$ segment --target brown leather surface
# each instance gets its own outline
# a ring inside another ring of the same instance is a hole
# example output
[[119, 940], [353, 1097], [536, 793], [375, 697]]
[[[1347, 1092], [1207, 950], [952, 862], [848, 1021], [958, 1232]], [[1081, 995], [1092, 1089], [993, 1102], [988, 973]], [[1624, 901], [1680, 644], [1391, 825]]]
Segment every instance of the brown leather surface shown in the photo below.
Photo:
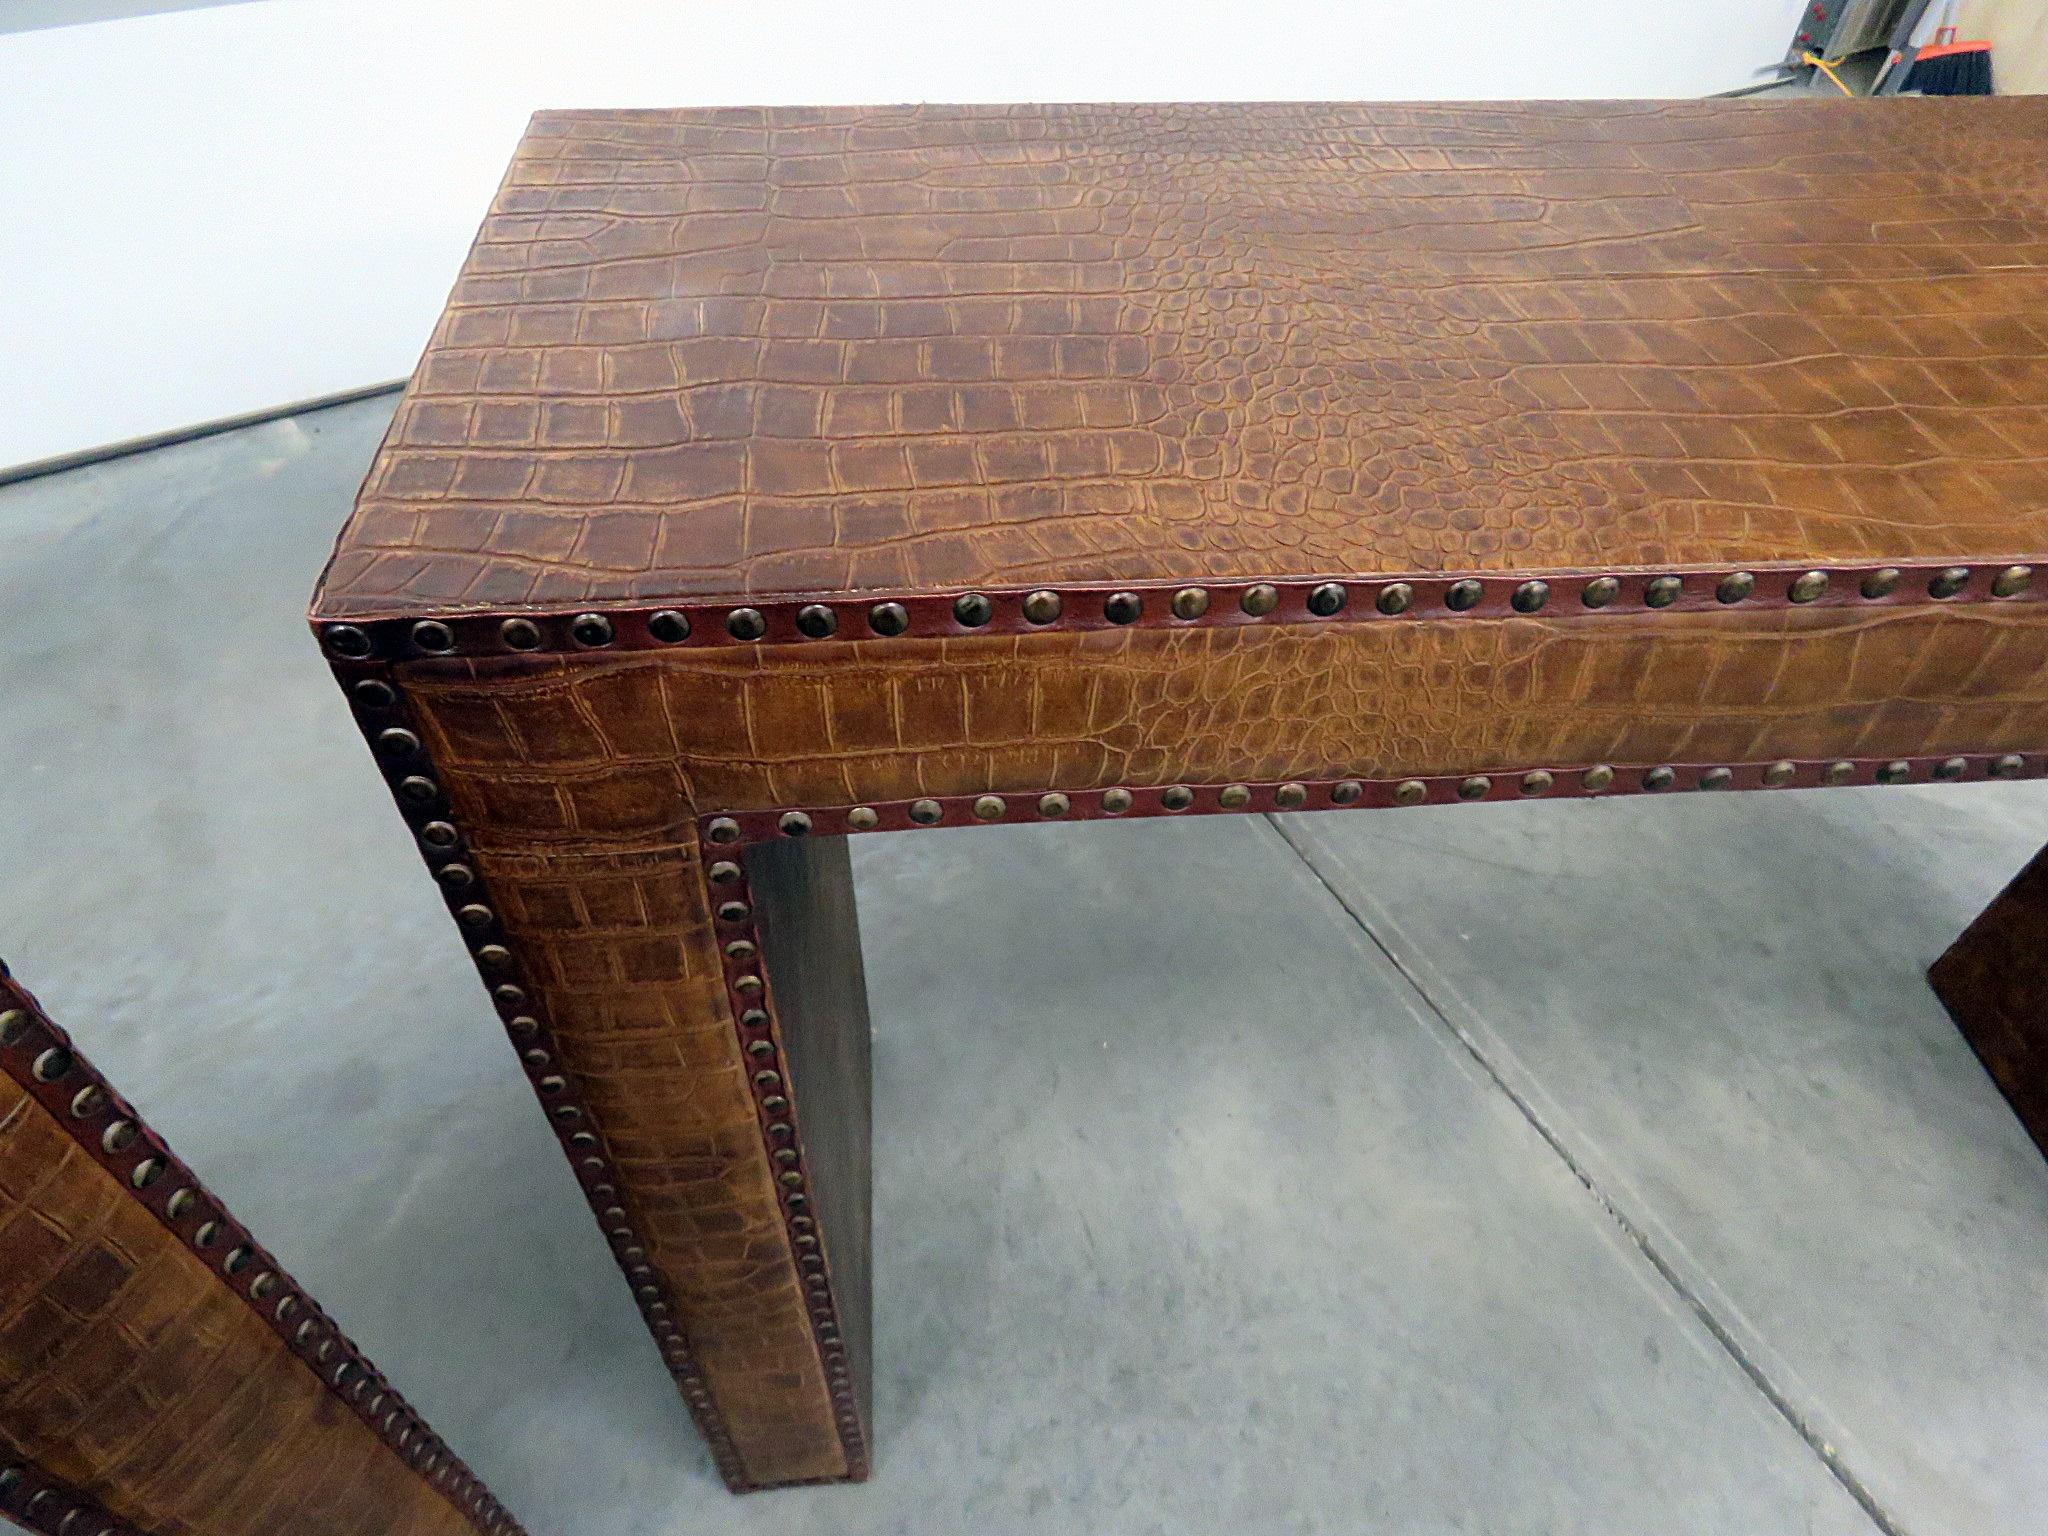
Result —
[[2048, 99], [1882, 101], [862, 108], [543, 113], [533, 121], [398, 413], [322, 590], [323, 616], [613, 602], [649, 597], [1163, 578], [2025, 555], [2048, 546]]
[[397, 1455], [128, 1190], [81, 1148], [51, 1114], [10, 1077], [0, 1074], [0, 1467], [24, 1463], [60, 1480], [132, 1528], [159, 1536], [476, 1536], [477, 1527]]
[[[850, 109], [541, 114], [529, 132], [337, 547], [313, 611], [341, 680], [396, 690], [357, 718], [373, 742], [401, 714], [426, 750], [381, 758], [431, 865], [468, 860], [485, 913], [599, 1143], [625, 1219], [613, 1239], [645, 1248], [682, 1325], [722, 1469], [735, 1486], [861, 1475], [831, 1367], [844, 1318], [808, 1299], [788, 1192], [750, 1050], [778, 1047], [773, 1018], [752, 1027], [728, 946], [760, 935], [715, 913], [698, 818], [945, 796], [1436, 776], [1626, 764], [1748, 765], [2016, 753], [2041, 771], [2048, 646], [2040, 592], [2003, 589], [2002, 566], [2048, 558], [2048, 101]], [[1316, 619], [1306, 584], [1250, 615], [1229, 587], [1186, 623], [1152, 582], [1499, 573], [1459, 616], [1448, 582], [1416, 582], [1413, 607], [1381, 609], [1384, 588], [1355, 587], [1342, 614]], [[1581, 601], [1586, 573], [1697, 567], [1665, 608], [1639, 573], [1611, 609]], [[816, 1144], [854, 1146], [846, 1106], [806, 1096]], [[1966, 562], [1954, 600], [1926, 570], [1872, 589], [1871, 568]], [[1088, 582], [1143, 587], [1143, 619], [1122, 627]], [[1533, 617], [1514, 609], [1524, 572], [1555, 578], [1557, 597]], [[1022, 588], [1064, 588], [1064, 617], [1037, 629]], [[994, 593], [985, 628], [954, 621], [957, 596]], [[1833, 566], [1826, 594], [1805, 605], [1796, 573]], [[801, 604], [844, 598], [809, 641]], [[1758, 572], [1753, 599], [1719, 595], [1732, 570]], [[798, 970], [779, 931], [766, 989]], [[873, 621], [878, 594], [902, 595], [901, 623]]]
[[2048, 850], [2041, 852], [1932, 967], [1928, 976], [1938, 995], [2044, 1155], [2048, 1155]]
[[2018, 609], [1978, 607], [1862, 613], [1778, 611], [1737, 622], [1715, 614], [1638, 615], [1611, 619], [1125, 632], [1022, 639], [859, 643], [823, 653], [758, 647], [549, 660], [420, 663], [403, 669], [464, 826], [486, 847], [622, 850], [670, 844], [699, 812], [839, 804], [914, 796], [1159, 784], [1476, 772], [1594, 762], [1732, 762], [2041, 749], [2048, 712], [2048, 628]]

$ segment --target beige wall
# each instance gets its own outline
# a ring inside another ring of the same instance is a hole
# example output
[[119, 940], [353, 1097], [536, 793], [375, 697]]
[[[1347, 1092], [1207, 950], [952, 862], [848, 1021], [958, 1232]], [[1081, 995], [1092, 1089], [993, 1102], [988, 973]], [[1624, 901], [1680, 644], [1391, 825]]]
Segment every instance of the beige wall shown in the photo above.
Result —
[[1963, 0], [1958, 19], [1962, 38], [1988, 38], [1994, 43], [1993, 66], [1994, 86], [2000, 94], [2048, 94], [2048, 0]]

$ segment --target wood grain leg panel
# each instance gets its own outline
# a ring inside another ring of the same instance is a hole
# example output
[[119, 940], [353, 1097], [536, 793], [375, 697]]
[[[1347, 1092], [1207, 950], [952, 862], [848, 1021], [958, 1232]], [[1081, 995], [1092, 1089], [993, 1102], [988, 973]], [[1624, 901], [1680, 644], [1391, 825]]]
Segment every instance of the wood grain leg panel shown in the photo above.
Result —
[[[858, 1475], [865, 1470], [865, 1426], [871, 1422], [871, 1031], [848, 844], [842, 839], [804, 840], [754, 847], [744, 859], [772, 1011], [786, 1063], [784, 1070], [802, 1141], [799, 1163], [807, 1182], [806, 1207], [791, 1216], [800, 1269], [810, 1291], [838, 1423]], [[837, 1315], [816, 1310], [823, 1299]]]
[[2044, 1155], [2048, 1155], [2048, 849], [2043, 849], [1929, 970], [1930, 983]]

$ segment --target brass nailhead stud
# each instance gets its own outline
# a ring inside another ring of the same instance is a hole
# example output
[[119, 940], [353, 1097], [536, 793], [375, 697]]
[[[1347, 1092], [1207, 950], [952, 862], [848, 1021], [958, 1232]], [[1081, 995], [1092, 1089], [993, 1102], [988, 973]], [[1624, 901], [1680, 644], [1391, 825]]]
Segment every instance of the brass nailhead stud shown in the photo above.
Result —
[[324, 632], [324, 637], [331, 653], [349, 659], [360, 659], [368, 656], [372, 648], [368, 634], [359, 627], [351, 625], [329, 625]]
[[894, 602], [883, 602], [873, 606], [868, 615], [869, 626], [874, 633], [887, 637], [899, 636], [907, 630], [909, 621], [907, 611], [902, 604]]
[[974, 813], [977, 818], [986, 821], [994, 821], [1002, 818], [1006, 811], [1006, 803], [1002, 797], [994, 795], [983, 795], [976, 799], [973, 806]]
[[1055, 591], [1041, 589], [1028, 594], [1023, 603], [1023, 611], [1027, 620], [1035, 625], [1045, 625], [1053, 622], [1059, 618], [1062, 610], [1062, 600]]
[[749, 607], [734, 609], [727, 617], [726, 628], [733, 638], [743, 641], [758, 641], [765, 633], [765, 619], [759, 610]]
[[97, 1113], [106, 1104], [106, 1096], [97, 1086], [89, 1085], [74, 1096], [69, 1109], [73, 1117], [83, 1119]]
[[1902, 572], [1897, 568], [1887, 567], [1868, 574], [1863, 580], [1859, 589], [1862, 596], [1867, 599], [1877, 599], [1888, 595], [1895, 590], [1902, 578]]
[[1675, 770], [1669, 766], [1658, 766], [1647, 771], [1643, 776], [1642, 783], [1644, 790], [1659, 791], [1670, 788], [1675, 782], [1676, 778]]
[[487, 968], [501, 968], [509, 966], [512, 961], [511, 951], [502, 944], [491, 943], [479, 946], [475, 952], [475, 957], [479, 964]]
[[1161, 804], [1168, 811], [1183, 811], [1192, 804], [1194, 796], [1191, 790], [1185, 786], [1170, 786], [1161, 793]]
[[1699, 786], [1700, 790], [1720, 790], [1728, 787], [1733, 781], [1732, 770], [1724, 766], [1716, 766], [1706, 770], [1700, 775]]
[[494, 920], [494, 915], [488, 906], [472, 903], [460, 907], [456, 914], [459, 923], [473, 930], [480, 930], [490, 927]]
[[1306, 803], [1307, 791], [1304, 785], [1290, 782], [1282, 784], [1276, 789], [1274, 797], [1276, 806], [1281, 809], [1297, 809]]
[[1990, 771], [1995, 777], [2006, 778], [2016, 777], [2024, 772], [2026, 766], [2024, 758], [2017, 754], [2010, 754], [1999, 757], [1992, 765]]
[[1461, 781], [1457, 793], [1461, 799], [1474, 800], [1486, 797], [1492, 788], [1491, 780], [1484, 776], [1471, 776]]
[[1243, 784], [1232, 784], [1224, 787], [1219, 794], [1219, 804], [1226, 809], [1238, 809], [1250, 804], [1251, 794], [1249, 787]]
[[1204, 588], [1190, 587], [1181, 589], [1174, 594], [1171, 603], [1171, 611], [1176, 618], [1189, 621], [1201, 618], [1208, 611], [1210, 600], [1208, 592]]
[[722, 817], [713, 820], [708, 826], [707, 834], [712, 842], [722, 844], [736, 842], [741, 834], [741, 829], [737, 821]]
[[1540, 795], [1548, 793], [1554, 786], [1553, 774], [1543, 770], [1534, 770], [1524, 775], [1521, 784], [1521, 792], [1526, 795]]
[[1278, 590], [1270, 584], [1260, 583], [1248, 588], [1241, 597], [1240, 606], [1243, 612], [1249, 616], [1260, 617], [1270, 614], [1278, 605]]
[[1793, 781], [1797, 772], [1796, 764], [1790, 761], [1782, 760], [1772, 764], [1763, 772], [1762, 782], [1769, 787], [1780, 787]]
[[1344, 780], [1333, 786], [1330, 793], [1332, 803], [1338, 805], [1347, 805], [1356, 803], [1363, 797], [1364, 787], [1362, 783], [1356, 780]]
[[1315, 587], [1308, 596], [1307, 605], [1309, 612], [1317, 617], [1330, 617], [1340, 612], [1346, 605], [1347, 595], [1344, 587], [1338, 583], [1324, 583]]
[[1645, 601], [1648, 606], [1659, 609], [1672, 605], [1682, 593], [1682, 578], [1667, 575], [1653, 578], [1645, 587]]
[[0, 1045], [12, 1045], [19, 1041], [27, 1031], [30, 1019], [26, 1011], [19, 1009], [8, 1009], [0, 1013]]
[[587, 648], [599, 648], [610, 644], [615, 636], [611, 621], [602, 614], [586, 613], [576, 617], [571, 623], [571, 636], [578, 644]]
[[1376, 610], [1385, 615], [1397, 615], [1408, 610], [1413, 600], [1413, 587], [1407, 582], [1394, 582], [1381, 589], [1376, 600]]
[[1586, 608], [1598, 609], [1611, 604], [1620, 593], [1620, 583], [1618, 579], [1610, 576], [1603, 576], [1588, 582], [1581, 594], [1581, 602]]
[[2033, 572], [2031, 566], [2015, 565], [2004, 569], [1995, 577], [1991, 589], [1994, 597], [2003, 598], [2015, 596], [2027, 590], [2031, 583]]
[[152, 1157], [139, 1162], [130, 1173], [131, 1184], [138, 1189], [147, 1189], [159, 1181], [166, 1170], [166, 1165], [163, 1159]]
[[778, 825], [783, 835], [795, 837], [808, 834], [812, 828], [811, 817], [800, 811], [786, 812], [779, 820]]
[[874, 808], [865, 805], [853, 807], [847, 814], [848, 827], [857, 831], [870, 830], [878, 825], [879, 817]]
[[376, 739], [378, 750], [387, 757], [395, 759], [409, 756], [418, 751], [420, 744], [418, 737], [411, 731], [397, 726], [380, 731]]
[[1400, 783], [1394, 793], [1394, 800], [1398, 805], [1409, 806], [1421, 803], [1427, 796], [1427, 785], [1419, 780], [1410, 779]]
[[527, 1000], [523, 989], [514, 984], [506, 983], [495, 987], [492, 994], [497, 1003], [504, 1007], [515, 1008], [523, 1006]]
[[505, 1022], [508, 1032], [517, 1037], [528, 1038], [535, 1036], [538, 1031], [538, 1020], [528, 1015], [518, 1015]]
[[968, 593], [957, 598], [953, 605], [953, 613], [957, 622], [966, 627], [977, 628], [989, 623], [993, 615], [993, 606], [989, 598], [979, 593]]
[[758, 975], [750, 973], [736, 977], [732, 984], [735, 991], [743, 996], [754, 997], [762, 991], [764, 984]]
[[433, 801], [438, 795], [438, 786], [431, 779], [415, 775], [404, 778], [398, 786], [400, 793], [413, 802], [423, 804]]
[[750, 914], [750, 908], [746, 903], [738, 901], [730, 901], [721, 904], [717, 910], [719, 918], [728, 922], [737, 922], [745, 920]]
[[1839, 760], [1830, 764], [1824, 772], [1825, 781], [1831, 785], [1843, 785], [1852, 781], [1856, 773], [1856, 764], [1846, 760]]
[[838, 621], [836, 612], [828, 606], [821, 604], [809, 604], [800, 609], [796, 618], [796, 625], [800, 633], [810, 639], [822, 639], [830, 637], [836, 632]]
[[1071, 807], [1069, 797], [1063, 793], [1053, 792], [1042, 796], [1038, 803], [1038, 809], [1041, 816], [1048, 817], [1060, 817], [1066, 815]]
[[691, 635], [691, 625], [686, 615], [674, 610], [663, 610], [650, 615], [648, 622], [649, 633], [652, 637], [665, 644], [674, 644], [685, 640]]
[[1127, 789], [1113, 788], [1104, 792], [1101, 803], [1104, 811], [1110, 814], [1120, 814], [1129, 810], [1132, 804], [1132, 797]]
[[46, 1083], [56, 1082], [68, 1075], [72, 1068], [73, 1060], [71, 1053], [60, 1047], [54, 1047], [46, 1050], [36, 1057], [32, 1066], [33, 1075], [39, 1080]]
[[1931, 596], [1937, 599], [1948, 599], [1958, 594], [1967, 586], [1971, 574], [1967, 567], [1954, 567], [1943, 570], [1930, 580], [1928, 590]]
[[708, 872], [708, 878], [714, 885], [722, 885], [734, 883], [740, 878], [741, 870], [739, 865], [730, 861], [721, 860], [712, 864]]
[[[219, 1240], [221, 1233], [220, 1223], [213, 1221], [208, 1221], [201, 1224], [194, 1232], [192, 1238], [194, 1246], [201, 1248], [209, 1247]], [[311, 1324], [302, 1325], [302, 1336]]]
[[396, 694], [389, 684], [377, 679], [363, 679], [354, 684], [353, 693], [358, 703], [367, 708], [388, 708], [396, 703]]
[[420, 650], [434, 654], [444, 654], [453, 649], [455, 642], [453, 632], [447, 624], [437, 620], [423, 620], [414, 624], [411, 633], [412, 642]]
[[1540, 580], [1530, 580], [1519, 585], [1511, 598], [1511, 605], [1518, 613], [1530, 614], [1539, 611], [1547, 602], [1549, 595], [1548, 583]]
[[419, 834], [422, 841], [432, 847], [439, 849], [444, 849], [454, 847], [460, 838], [457, 829], [450, 823], [443, 821], [430, 821], [422, 826]]
[[937, 823], [942, 819], [943, 810], [938, 801], [931, 799], [920, 799], [913, 802], [909, 808], [909, 817], [915, 824], [929, 826]]
[[1967, 759], [1960, 757], [1952, 757], [1937, 765], [1933, 771], [1934, 777], [1940, 780], [1948, 781], [1962, 778], [1967, 772], [1969, 765]]
[[1819, 569], [1802, 574], [1792, 582], [1788, 590], [1788, 596], [1792, 602], [1800, 604], [1813, 602], [1825, 594], [1829, 585], [1828, 573]]
[[180, 1189], [172, 1194], [166, 1204], [165, 1210], [167, 1216], [174, 1220], [189, 1214], [196, 1204], [196, 1197], [190, 1189]]
[[1881, 767], [1877, 772], [1877, 781], [1882, 784], [1894, 784], [1904, 782], [1911, 776], [1911, 765], [1903, 760], [1894, 760]]
[[1721, 604], [1730, 605], [1744, 601], [1754, 593], [1756, 579], [1752, 573], [1741, 571], [1726, 575], [1716, 587], [1716, 598]]
[[223, 1270], [230, 1274], [236, 1274], [247, 1268], [254, 1258], [253, 1252], [247, 1245], [239, 1245], [225, 1256], [222, 1263]]
[[1109, 622], [1121, 625], [1135, 622], [1142, 614], [1142, 601], [1138, 594], [1126, 591], [1112, 594], [1104, 603], [1104, 616]]
[[1475, 580], [1468, 579], [1455, 582], [1447, 591], [1445, 599], [1446, 606], [1453, 611], [1468, 611], [1479, 603], [1483, 595], [1482, 584]]

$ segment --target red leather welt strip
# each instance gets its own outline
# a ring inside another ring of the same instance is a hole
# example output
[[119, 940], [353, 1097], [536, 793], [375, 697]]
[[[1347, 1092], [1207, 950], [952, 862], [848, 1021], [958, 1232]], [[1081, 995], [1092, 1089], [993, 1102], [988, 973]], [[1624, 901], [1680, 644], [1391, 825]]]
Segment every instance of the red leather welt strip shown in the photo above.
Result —
[[1711, 790], [1780, 789], [2037, 777], [2048, 771], [2048, 753], [1878, 759], [1794, 760], [1737, 764], [1645, 764], [1518, 768], [1483, 774], [1138, 787], [929, 797], [852, 806], [790, 808], [700, 816], [700, 831], [709, 844], [727, 849], [789, 836], [837, 835], [943, 826], [1338, 808], [1358, 808]]
[[948, 593], [874, 593], [775, 597], [580, 611], [504, 609], [313, 625], [330, 655], [347, 660], [653, 649], [686, 646], [1029, 634], [1060, 631], [1392, 620], [1455, 616], [1485, 619], [1539, 613], [1549, 617], [1654, 611], [1751, 611], [1796, 607], [1905, 607], [1990, 601], [2040, 603], [2032, 562], [2004, 561], [1959, 566], [1925, 561], [1828, 567], [1775, 566], [1491, 574], [1422, 573], [1379, 576], [1288, 577], [1262, 581], [1071, 585]]

